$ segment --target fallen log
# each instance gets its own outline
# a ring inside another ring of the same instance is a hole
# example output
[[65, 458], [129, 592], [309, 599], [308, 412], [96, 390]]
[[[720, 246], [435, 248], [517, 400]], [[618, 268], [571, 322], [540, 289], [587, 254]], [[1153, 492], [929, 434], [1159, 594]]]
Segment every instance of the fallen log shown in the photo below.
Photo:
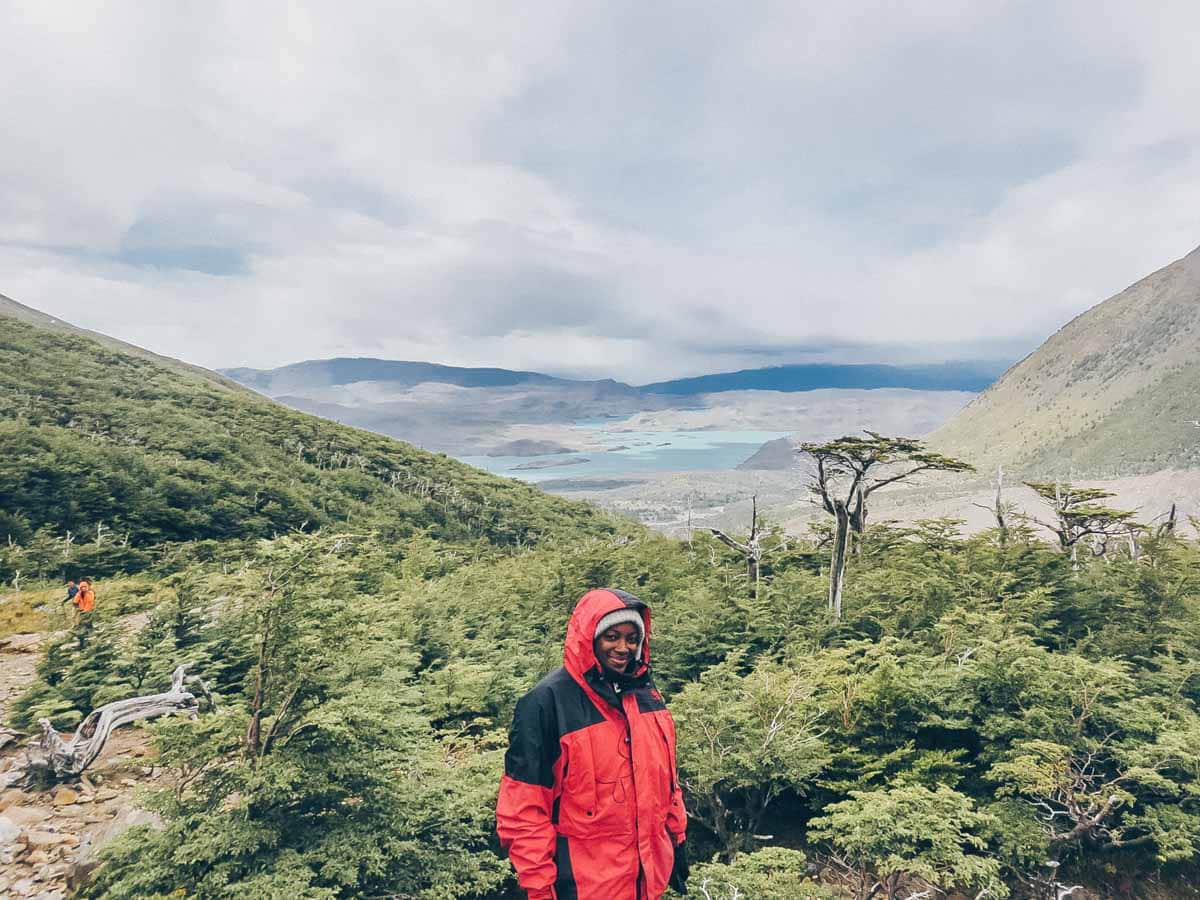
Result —
[[130, 698], [106, 704], [91, 712], [81, 723], [69, 741], [64, 739], [53, 727], [48, 719], [39, 719], [41, 734], [29, 747], [24, 773], [27, 779], [42, 774], [59, 779], [79, 776], [99, 755], [112, 732], [123, 725], [145, 719], [178, 713], [196, 716], [200, 707], [195, 696], [184, 688], [185, 682], [198, 683], [205, 696], [211, 701], [207, 687], [197, 676], [186, 676], [187, 665], [181, 665], [174, 670], [170, 689], [164, 693]]

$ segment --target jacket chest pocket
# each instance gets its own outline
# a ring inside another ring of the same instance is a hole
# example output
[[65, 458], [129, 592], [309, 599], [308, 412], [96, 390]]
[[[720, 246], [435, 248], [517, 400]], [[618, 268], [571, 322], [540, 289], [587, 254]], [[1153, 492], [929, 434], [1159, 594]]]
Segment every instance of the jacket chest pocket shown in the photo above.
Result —
[[558, 803], [558, 830], [559, 834], [583, 837], [589, 833], [596, 816], [596, 785], [593, 758], [587, 741], [576, 739], [569, 744], [566, 764], [563, 775], [562, 789]]
[[578, 733], [570, 748], [570, 756], [560, 799], [559, 834], [587, 838], [630, 833], [633, 827], [636, 799], [629, 745], [625, 740], [627, 730], [613, 723], [604, 723]]

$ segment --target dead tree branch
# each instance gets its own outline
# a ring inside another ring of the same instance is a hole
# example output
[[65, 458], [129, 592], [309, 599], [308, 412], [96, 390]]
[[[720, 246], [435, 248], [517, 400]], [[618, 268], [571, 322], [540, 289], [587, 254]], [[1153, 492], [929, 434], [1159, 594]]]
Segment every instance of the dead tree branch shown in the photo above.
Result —
[[100, 754], [113, 731], [122, 726], [140, 720], [178, 713], [197, 715], [199, 705], [195, 696], [184, 688], [185, 681], [199, 682], [202, 692], [211, 698], [207, 687], [198, 677], [186, 677], [187, 665], [175, 668], [170, 689], [164, 693], [134, 697], [106, 704], [91, 712], [81, 723], [70, 740], [66, 740], [53, 727], [48, 719], [38, 719], [42, 734], [30, 747], [22, 774], [28, 779], [38, 773], [44, 773], [56, 779], [79, 776]]

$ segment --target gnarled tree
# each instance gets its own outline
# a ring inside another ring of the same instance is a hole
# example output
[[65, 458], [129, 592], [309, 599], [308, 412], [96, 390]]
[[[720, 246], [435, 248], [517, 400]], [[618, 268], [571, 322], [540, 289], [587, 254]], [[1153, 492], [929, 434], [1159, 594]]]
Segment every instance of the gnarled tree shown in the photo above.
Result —
[[106, 704], [91, 712], [80, 724], [69, 741], [64, 739], [46, 718], [38, 719], [42, 735], [30, 746], [25, 767], [9, 778], [11, 783], [31, 779], [40, 774], [52, 778], [67, 778], [80, 775], [99, 756], [112, 732], [123, 725], [150, 718], [177, 713], [195, 715], [199, 708], [196, 696], [185, 688], [185, 683], [198, 685], [211, 706], [212, 698], [207, 686], [196, 676], [186, 676], [187, 665], [180, 665], [175, 669], [169, 690], [158, 694], [134, 697]]
[[921, 440], [904, 437], [890, 437], [868, 430], [865, 437], [848, 436], [822, 443], [803, 442], [795, 451], [811, 459], [816, 469], [810, 489], [823, 509], [836, 519], [831, 564], [828, 608], [835, 621], [841, 618], [842, 592], [847, 556], [852, 535], [861, 536], [867, 528], [869, 499], [874, 492], [889, 485], [905, 481], [920, 473], [931, 471], [954, 472], [974, 471], [973, 466], [964, 461], [930, 451]]
[[1050, 506], [1055, 518], [1051, 523], [1031, 516], [1027, 518], [1055, 534], [1063, 551], [1069, 555], [1074, 564], [1078, 559], [1078, 545], [1086, 537], [1098, 538], [1102, 543], [1112, 537], [1129, 534], [1140, 526], [1133, 521], [1134, 512], [1115, 509], [1104, 505], [1100, 501], [1113, 497], [1114, 493], [1098, 488], [1079, 487], [1068, 482], [1024, 482]]

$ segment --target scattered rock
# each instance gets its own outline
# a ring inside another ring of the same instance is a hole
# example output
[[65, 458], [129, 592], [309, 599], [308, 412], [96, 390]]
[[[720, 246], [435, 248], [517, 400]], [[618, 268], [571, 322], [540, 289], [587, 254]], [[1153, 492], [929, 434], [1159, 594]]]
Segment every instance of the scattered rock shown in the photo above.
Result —
[[32, 879], [28, 878], [22, 878], [12, 884], [10, 889], [15, 896], [26, 897], [31, 895], [36, 888]]
[[20, 733], [7, 728], [0, 728], [0, 750], [9, 744], [19, 740], [22, 736]]
[[12, 652], [34, 653], [38, 651], [46, 635], [38, 633], [27, 633], [25, 634], [15, 634], [0, 639], [0, 648]]
[[11, 805], [4, 812], [5, 816], [21, 828], [28, 828], [39, 825], [47, 820], [50, 816], [49, 810], [38, 807]]
[[21, 828], [9, 818], [6, 816], [0, 816], [0, 846], [9, 844], [17, 839], [21, 832]]
[[118, 794], [116, 791], [109, 788], [101, 788], [95, 793], [95, 802], [105, 802], [117, 798]]
[[148, 824], [155, 828], [160, 828], [162, 824], [161, 818], [155, 814], [148, 811], [134, 808], [127, 808], [104, 828], [93, 835], [89, 836], [80, 844], [74, 863], [69, 867], [66, 878], [68, 887], [74, 889], [83, 884], [99, 864], [97, 857], [99, 849], [131, 827], [144, 824]]
[[46, 830], [29, 830], [24, 835], [29, 846], [33, 848], [40, 848], [54, 847], [66, 843], [78, 843], [78, 838], [72, 835]]
[[25, 797], [25, 792], [14, 788], [3, 791], [0, 795], [0, 811], [4, 810], [13, 805]]
[[75, 890], [85, 883], [99, 866], [99, 862], [94, 853], [85, 858], [81, 858], [69, 866], [66, 873], [66, 882], [68, 889]]
[[80, 794], [68, 787], [62, 786], [55, 791], [51, 802], [56, 806], [66, 806], [78, 802]]
[[37, 866], [46, 864], [51, 861], [51, 855], [45, 849], [39, 848], [31, 851], [24, 861], [29, 865]]

